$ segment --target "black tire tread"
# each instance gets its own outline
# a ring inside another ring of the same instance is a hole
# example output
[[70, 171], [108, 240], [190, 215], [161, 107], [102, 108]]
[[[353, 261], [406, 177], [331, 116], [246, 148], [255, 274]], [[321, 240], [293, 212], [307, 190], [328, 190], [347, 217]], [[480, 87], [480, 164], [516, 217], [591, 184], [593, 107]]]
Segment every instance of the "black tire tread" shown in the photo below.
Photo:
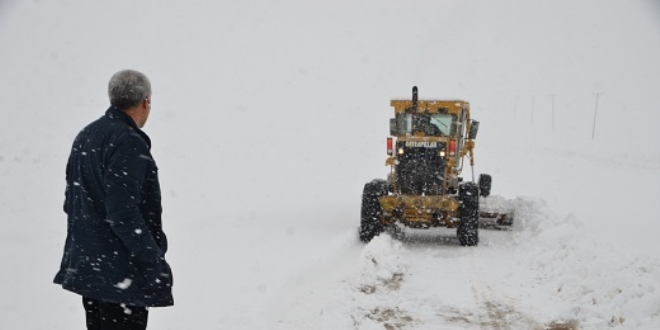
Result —
[[488, 174], [481, 174], [478, 182], [480, 195], [483, 197], [487, 197], [490, 195], [492, 183], [492, 177]]
[[474, 246], [478, 245], [479, 239], [478, 231], [479, 207], [479, 188], [475, 182], [466, 182], [459, 187], [459, 199], [461, 204], [460, 209], [460, 217], [461, 223], [457, 230], [457, 234], [459, 241], [462, 246]]
[[384, 180], [377, 179], [365, 184], [362, 197], [361, 220], [359, 231], [359, 236], [360, 240], [366, 243], [370, 241], [384, 230], [381, 220], [382, 216], [382, 209], [378, 198], [388, 194], [388, 183]]

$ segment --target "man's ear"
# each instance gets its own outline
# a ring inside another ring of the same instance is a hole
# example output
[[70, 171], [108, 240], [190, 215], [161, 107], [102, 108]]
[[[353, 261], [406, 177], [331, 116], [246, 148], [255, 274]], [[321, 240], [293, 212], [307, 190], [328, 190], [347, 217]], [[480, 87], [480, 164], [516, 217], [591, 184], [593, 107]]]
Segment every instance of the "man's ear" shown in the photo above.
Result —
[[142, 103], [142, 107], [147, 108], [148, 108], [148, 107], [150, 104], [150, 100], [149, 98], [145, 98]]

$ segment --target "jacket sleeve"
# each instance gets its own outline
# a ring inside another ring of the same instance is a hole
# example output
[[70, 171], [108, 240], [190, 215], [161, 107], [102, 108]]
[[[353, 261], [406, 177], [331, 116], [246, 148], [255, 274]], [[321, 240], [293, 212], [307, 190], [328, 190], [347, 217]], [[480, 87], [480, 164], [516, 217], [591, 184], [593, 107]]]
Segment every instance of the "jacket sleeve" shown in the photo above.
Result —
[[68, 205], [70, 201], [69, 198], [69, 194], [70, 190], [69, 185], [70, 174], [69, 176], [71, 163], [71, 158], [70, 156], [67, 162], [65, 173], [66, 186], [65, 187], [65, 192], [64, 194], [65, 196], [63, 204], [63, 210], [68, 216]]
[[138, 136], [128, 135], [116, 148], [109, 160], [104, 174], [105, 190], [105, 204], [112, 230], [120, 239], [131, 253], [144, 265], [156, 265], [163, 257], [163, 252], [158, 246], [143, 217], [139, 208], [141, 201], [140, 193], [145, 179], [147, 164], [151, 161], [146, 144]]

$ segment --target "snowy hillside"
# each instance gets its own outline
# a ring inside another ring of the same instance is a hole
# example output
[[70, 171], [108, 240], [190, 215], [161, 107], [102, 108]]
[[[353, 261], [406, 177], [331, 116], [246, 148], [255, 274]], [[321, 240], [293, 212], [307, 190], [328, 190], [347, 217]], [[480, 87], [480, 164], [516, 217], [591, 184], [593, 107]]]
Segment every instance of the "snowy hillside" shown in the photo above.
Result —
[[[150, 310], [150, 329], [610, 329], [660, 329], [660, 129], [660, 5], [655, 0], [506, 1], [268, 1], [222, 2], [203, 0], [185, 2], [163, 1], [0, 0], [0, 118], [0, 329], [83, 329], [84, 319], [80, 298], [50, 283], [60, 262], [67, 224], [62, 210], [65, 162], [75, 133], [107, 109], [106, 83], [114, 72], [128, 67], [147, 73], [154, 87], [153, 110], [145, 130], [153, 140], [153, 154], [159, 164], [164, 202], [164, 225], [171, 242], [168, 257], [175, 275], [175, 307]], [[493, 202], [507, 203], [516, 209], [517, 223], [513, 231], [481, 231], [482, 241], [477, 248], [460, 248], [453, 230], [407, 231], [404, 242], [383, 234], [365, 246], [356, 237], [363, 184], [374, 178], [384, 178], [390, 98], [409, 98], [412, 85], [420, 86], [420, 98], [456, 98], [468, 100], [481, 126], [476, 143], [476, 172], [493, 175]]]

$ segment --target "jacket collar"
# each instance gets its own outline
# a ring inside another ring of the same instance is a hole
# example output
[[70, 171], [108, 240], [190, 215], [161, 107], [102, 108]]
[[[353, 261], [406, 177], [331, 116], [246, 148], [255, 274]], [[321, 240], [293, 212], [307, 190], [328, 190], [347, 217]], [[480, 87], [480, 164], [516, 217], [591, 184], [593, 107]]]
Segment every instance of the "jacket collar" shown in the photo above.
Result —
[[150, 150], [151, 148], [151, 141], [148, 135], [138, 127], [134, 120], [127, 114], [125, 112], [114, 106], [110, 106], [105, 115], [110, 118], [117, 119], [127, 124], [135, 133], [142, 138], [147, 145]]

